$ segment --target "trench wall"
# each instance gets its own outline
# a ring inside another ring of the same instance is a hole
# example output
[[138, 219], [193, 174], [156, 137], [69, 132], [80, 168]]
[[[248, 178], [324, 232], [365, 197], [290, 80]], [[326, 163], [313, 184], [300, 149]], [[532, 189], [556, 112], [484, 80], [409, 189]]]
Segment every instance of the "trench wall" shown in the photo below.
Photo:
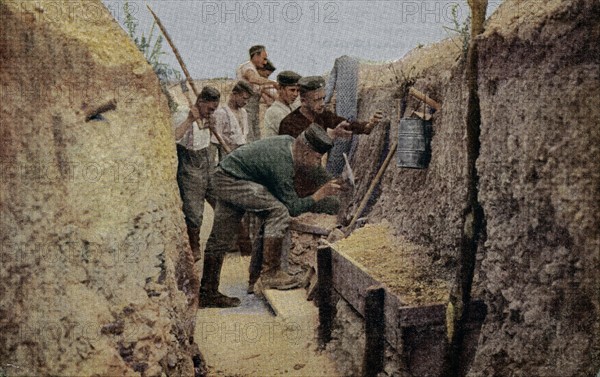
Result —
[[[181, 269], [187, 250], [181, 205], [175, 181], [176, 157], [166, 100], [161, 94], [157, 78], [152, 69], [100, 1], [62, 2], [50, 1], [1, 1], [0, 6], [0, 80], [1, 84], [0, 127], [2, 178], [0, 182], [0, 231], [2, 244], [0, 270], [0, 375], [195, 375], [191, 356], [199, 354], [192, 340], [196, 307], [190, 306], [193, 295], [189, 289], [194, 277], [191, 269]], [[94, 110], [114, 101], [113, 105], [94, 120], [85, 121]]]
[[[599, 46], [598, 2], [588, 0], [539, 2], [506, 0], [486, 22], [486, 31], [479, 39], [479, 91], [481, 110], [481, 150], [477, 165], [480, 178], [479, 199], [485, 212], [487, 233], [480, 244], [473, 294], [484, 299], [489, 309], [470, 374], [474, 376], [502, 376], [506, 375], [567, 376], [595, 375], [600, 368], [598, 336], [600, 315], [598, 271], [600, 243], [598, 213], [600, 117]], [[455, 265], [462, 226], [460, 216], [465, 203], [466, 150], [465, 133], [466, 85], [459, 48], [446, 42], [415, 50], [394, 65], [396, 71], [408, 72], [414, 65], [415, 87], [443, 104], [443, 109], [434, 115], [434, 132], [431, 163], [426, 170], [412, 170], [389, 165], [368, 213], [369, 222], [389, 221], [400, 235], [429, 247], [431, 260], [451, 268]], [[388, 66], [362, 66], [359, 118], [367, 119], [376, 108], [383, 109], [392, 120], [388, 136], [383, 128], [361, 138], [353, 162], [360, 182], [357, 194], [349, 208], [355, 208], [376, 170], [374, 159], [397, 134], [398, 86]], [[410, 99], [406, 115], [419, 106]]]

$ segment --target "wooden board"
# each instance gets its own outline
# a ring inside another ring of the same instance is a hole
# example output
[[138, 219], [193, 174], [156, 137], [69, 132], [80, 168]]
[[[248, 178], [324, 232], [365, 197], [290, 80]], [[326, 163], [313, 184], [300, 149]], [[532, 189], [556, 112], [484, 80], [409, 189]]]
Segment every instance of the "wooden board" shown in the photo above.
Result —
[[[385, 319], [385, 339], [392, 347], [398, 351], [402, 350], [405, 340], [405, 334], [416, 331], [433, 331], [445, 334], [445, 316], [447, 303], [430, 304], [421, 306], [408, 306], [386, 286], [369, 275], [359, 263], [340, 253], [331, 246], [332, 256], [333, 287], [364, 319], [365, 315], [364, 308], [365, 299], [369, 288], [380, 285], [385, 289], [384, 315]], [[473, 300], [468, 315], [468, 320], [476, 323], [480, 326], [486, 314], [486, 305], [480, 300]]]
[[[341, 254], [332, 248], [333, 282], [333, 288], [358, 311], [361, 316], [365, 317], [364, 306], [365, 298], [369, 287], [380, 285], [380, 283], [368, 274], [361, 265]], [[398, 350], [401, 349], [401, 330], [398, 324], [398, 308], [404, 305], [397, 296], [393, 294], [383, 285], [385, 292], [384, 314], [385, 318], [385, 338], [392, 347]]]
[[313, 316], [316, 311], [316, 307], [311, 302], [307, 301], [305, 289], [282, 290], [268, 289], [264, 291], [264, 295], [267, 301], [277, 316], [286, 319], [296, 318], [306, 316]]
[[293, 219], [290, 223], [290, 230], [296, 231], [302, 233], [307, 233], [317, 235], [321, 235], [326, 236], [330, 234], [330, 230], [320, 227], [315, 225], [302, 223], [296, 220], [297, 219]]

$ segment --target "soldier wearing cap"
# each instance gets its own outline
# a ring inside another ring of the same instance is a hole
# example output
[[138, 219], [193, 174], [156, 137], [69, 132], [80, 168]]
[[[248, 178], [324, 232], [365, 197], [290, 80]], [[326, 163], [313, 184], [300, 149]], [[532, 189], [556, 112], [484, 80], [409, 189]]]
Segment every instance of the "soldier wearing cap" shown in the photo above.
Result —
[[225, 253], [234, 250], [241, 217], [247, 212], [260, 214], [264, 221], [263, 255], [264, 261], [260, 279], [264, 288], [287, 289], [298, 285], [299, 281], [281, 269], [281, 256], [283, 239], [289, 227], [290, 216], [296, 216], [307, 211], [317, 202], [330, 196], [339, 194], [340, 186], [334, 179], [323, 185], [312, 195], [300, 199], [294, 188], [294, 176], [298, 170], [308, 170], [320, 167], [320, 159], [332, 146], [332, 140], [322, 128], [316, 125], [311, 125], [295, 139], [289, 136], [277, 136], [257, 141], [241, 147], [232, 152], [221, 161], [211, 181], [211, 189], [216, 199], [214, 223], [205, 251], [204, 270], [200, 291], [200, 307], [230, 307], [239, 305], [240, 299], [225, 296], [218, 291], [221, 269]]
[[299, 80], [301, 106], [285, 117], [281, 122], [279, 132], [280, 135], [289, 135], [296, 137], [312, 123], [316, 123], [325, 129], [332, 129], [331, 134], [334, 138], [341, 137], [347, 138], [354, 134], [369, 134], [382, 118], [381, 112], [376, 112], [368, 122], [349, 121], [345, 118], [338, 116], [334, 113], [326, 109], [324, 101], [325, 95], [325, 80], [319, 76], [308, 76]]
[[267, 52], [265, 46], [261, 45], [254, 45], [249, 50], [250, 60], [240, 65], [236, 71], [237, 80], [244, 80], [251, 84], [255, 93], [250, 99], [246, 108], [249, 120], [249, 130], [248, 141], [251, 142], [260, 139], [259, 115], [260, 85], [266, 84], [277, 85], [276, 81], [271, 80], [261, 77], [258, 72], [258, 68], [262, 68], [267, 62]]
[[212, 121], [212, 115], [219, 105], [220, 95], [218, 90], [209, 86], [205, 86], [198, 95], [195, 105], [188, 111], [184, 109], [177, 113], [174, 118], [174, 132], [176, 141], [178, 161], [177, 174], [177, 180], [182, 201], [188, 236], [191, 249], [195, 261], [201, 259], [199, 238], [199, 234], [203, 219], [204, 205], [205, 199], [209, 198], [209, 178], [213, 165], [210, 161], [209, 147], [210, 141], [210, 132], [207, 127], [208, 123]]
[[299, 90], [298, 82], [302, 76], [292, 71], [284, 71], [278, 74], [277, 79], [279, 85], [278, 94], [278, 99], [269, 107], [265, 113], [263, 130], [265, 137], [279, 135], [279, 129], [281, 121], [285, 117], [298, 107], [295, 101], [298, 98]]

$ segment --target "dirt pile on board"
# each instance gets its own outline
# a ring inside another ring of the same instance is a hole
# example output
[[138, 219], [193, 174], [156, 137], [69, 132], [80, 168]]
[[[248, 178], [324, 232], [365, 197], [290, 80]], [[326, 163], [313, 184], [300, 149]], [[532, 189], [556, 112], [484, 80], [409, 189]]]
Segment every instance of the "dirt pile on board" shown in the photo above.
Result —
[[398, 295], [403, 303], [407, 305], [420, 305], [428, 303], [445, 302], [448, 298], [448, 281], [451, 271], [442, 269], [431, 264], [424, 247], [410, 242], [403, 237], [394, 236], [389, 223], [385, 222], [380, 224], [369, 224], [353, 232], [351, 236], [335, 243], [335, 248], [362, 266], [375, 279], [389, 287], [392, 292]]
[[0, 80], [2, 84], [1, 131], [2, 179], [0, 183], [0, 226], [2, 237], [0, 278], [0, 375], [101, 375], [124, 376], [195, 375], [192, 357], [198, 350], [191, 344], [196, 310], [181, 289], [190, 288], [193, 275], [192, 269], [181, 269], [183, 252], [187, 246], [175, 178], [176, 159], [166, 100], [161, 94], [156, 76], [139, 52], [100, 1], [62, 3], [54, 1], [4, 2], [0, 2]]

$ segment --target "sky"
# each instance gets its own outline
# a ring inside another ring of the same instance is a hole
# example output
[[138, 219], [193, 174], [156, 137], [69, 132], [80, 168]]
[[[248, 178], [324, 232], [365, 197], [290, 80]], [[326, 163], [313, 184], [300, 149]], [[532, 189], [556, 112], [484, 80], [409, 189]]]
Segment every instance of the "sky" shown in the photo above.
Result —
[[[332, 68], [335, 58], [344, 55], [356, 56], [364, 60], [382, 62], [398, 60], [413, 48], [442, 40], [453, 33], [444, 27], [454, 28], [452, 10], [455, 6], [460, 24], [470, 14], [465, 0], [427, 0], [423, 1], [401, 0], [343, 0], [331, 1], [301, 0], [295, 1], [175, 0], [133, 1], [128, 2], [139, 33], [149, 35], [153, 20], [145, 4], [150, 5], [167, 29], [194, 79], [225, 77], [233, 78], [238, 65], [248, 60], [248, 48], [257, 44], [265, 45], [270, 59], [277, 69], [272, 77], [282, 70], [292, 70], [304, 76], [325, 74]], [[124, 25], [125, 14], [122, 0], [102, 0], [119, 24]], [[164, 42], [164, 62], [181, 71], [179, 66], [169, 46]], [[502, 0], [489, 0], [488, 17]]]

